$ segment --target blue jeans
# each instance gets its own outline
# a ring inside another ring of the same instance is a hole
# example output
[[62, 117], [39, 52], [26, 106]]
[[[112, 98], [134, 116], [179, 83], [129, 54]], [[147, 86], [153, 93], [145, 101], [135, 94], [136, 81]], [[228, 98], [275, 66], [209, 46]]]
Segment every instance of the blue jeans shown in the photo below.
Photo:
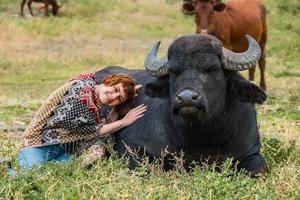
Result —
[[55, 144], [55, 145], [44, 146], [40, 147], [30, 147], [21, 149], [18, 156], [18, 163], [22, 170], [30, 169], [34, 166], [40, 166], [50, 161], [66, 161], [70, 159], [70, 154], [66, 153], [64, 148], [59, 144]]

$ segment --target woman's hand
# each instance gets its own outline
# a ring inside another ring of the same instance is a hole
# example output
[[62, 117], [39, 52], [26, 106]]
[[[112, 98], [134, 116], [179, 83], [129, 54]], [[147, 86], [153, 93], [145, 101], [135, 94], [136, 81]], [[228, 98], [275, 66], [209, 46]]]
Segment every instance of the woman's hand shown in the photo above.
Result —
[[140, 105], [132, 109], [122, 118], [122, 122], [123, 122], [125, 126], [128, 126], [135, 122], [136, 120], [142, 117], [147, 109], [147, 108], [148, 107], [143, 104]]

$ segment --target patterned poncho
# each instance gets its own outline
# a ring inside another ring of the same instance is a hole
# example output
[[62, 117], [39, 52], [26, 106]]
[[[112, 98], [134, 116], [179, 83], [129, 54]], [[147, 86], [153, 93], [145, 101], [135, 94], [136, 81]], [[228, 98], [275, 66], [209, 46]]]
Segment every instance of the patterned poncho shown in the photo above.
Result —
[[100, 107], [101, 109], [100, 101], [95, 91], [95, 86], [99, 84], [95, 77], [95, 73], [91, 73], [89, 74], [83, 74], [75, 78], [70, 80], [64, 85], [55, 90], [42, 105], [37, 112], [29, 125], [23, 134], [21, 148], [28, 147], [34, 147], [58, 144], [79, 144], [83, 142], [91, 141], [98, 137], [96, 130], [98, 128], [105, 124], [107, 120], [100, 117]]

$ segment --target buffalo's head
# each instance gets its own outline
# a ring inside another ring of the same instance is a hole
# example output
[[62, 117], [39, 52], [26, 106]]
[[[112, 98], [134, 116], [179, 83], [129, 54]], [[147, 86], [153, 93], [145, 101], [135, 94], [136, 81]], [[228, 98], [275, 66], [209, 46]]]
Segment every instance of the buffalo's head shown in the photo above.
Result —
[[213, 21], [215, 20], [214, 16], [216, 12], [221, 12], [226, 8], [226, 4], [222, 3], [221, 0], [184, 0], [182, 7], [182, 11], [186, 14], [193, 15], [193, 13], [195, 17], [195, 21], [197, 26], [196, 33], [207, 33], [212, 34], [214, 30]]
[[235, 53], [223, 47], [221, 42], [213, 36], [204, 34], [200, 35], [183, 36], [177, 39], [169, 46], [167, 58], [157, 59], [157, 53], [160, 43], [159, 41], [148, 54], [145, 61], [145, 67], [151, 76], [157, 77], [156, 80], [146, 85], [146, 94], [152, 97], [169, 98], [172, 110], [174, 114], [188, 120], [200, 120], [211, 119], [218, 114], [223, 111], [228, 95], [233, 96], [241, 101], [262, 103], [266, 98], [265, 94], [260, 88], [241, 77], [236, 71], [247, 69], [257, 63], [260, 57], [260, 47], [254, 39], [247, 35], [249, 46], [248, 50], [242, 53]]

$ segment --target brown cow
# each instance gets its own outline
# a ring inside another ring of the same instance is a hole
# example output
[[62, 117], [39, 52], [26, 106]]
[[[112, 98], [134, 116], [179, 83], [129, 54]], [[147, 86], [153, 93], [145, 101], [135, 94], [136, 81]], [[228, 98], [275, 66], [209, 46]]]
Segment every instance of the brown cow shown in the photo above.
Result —
[[23, 13], [25, 3], [27, 2], [27, 5], [30, 12], [31, 16], [34, 16], [34, 14], [33, 14], [31, 6], [32, 2], [43, 3], [44, 3], [45, 12], [45, 16], [49, 16], [48, 11], [48, 6], [51, 5], [52, 5], [52, 13], [53, 15], [57, 15], [57, 13], [60, 7], [57, 2], [56, 0], [23, 0], [21, 1], [20, 10], [21, 16], [24, 16], [24, 11]]
[[[220, 0], [184, 0], [182, 9], [185, 14], [194, 14], [196, 26], [197, 26], [196, 33], [206, 33], [214, 35], [222, 41], [224, 46], [225, 47], [234, 51], [235, 52], [244, 52], [248, 47], [247, 41], [245, 35], [248, 34], [255, 38], [258, 42], [262, 50], [261, 57], [259, 61], [260, 75], [260, 87], [266, 91], [265, 72], [265, 47], [267, 39], [266, 10], [261, 0], [229, 0], [226, 4], [221, 2]], [[254, 80], [255, 66], [249, 69], [249, 79], [250, 81]]]

